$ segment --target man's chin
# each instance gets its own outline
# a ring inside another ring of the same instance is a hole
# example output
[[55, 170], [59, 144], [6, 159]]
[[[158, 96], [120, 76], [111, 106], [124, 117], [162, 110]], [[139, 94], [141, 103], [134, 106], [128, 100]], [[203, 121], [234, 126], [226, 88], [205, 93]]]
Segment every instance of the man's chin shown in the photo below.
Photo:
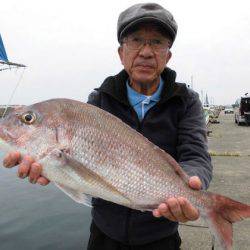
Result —
[[149, 74], [149, 72], [147, 71], [139, 71], [141, 72], [137, 72], [132, 75], [132, 77], [134, 80], [134, 81], [144, 84], [145, 82], [145, 84], [153, 82], [155, 79], [155, 75], [153, 74]]
[[152, 77], [148, 77], [142, 76], [144, 77], [140, 77], [134, 78], [135, 83], [136, 82], [144, 85], [145, 84], [146, 85], [150, 83], [151, 85], [155, 80], [156, 79]]

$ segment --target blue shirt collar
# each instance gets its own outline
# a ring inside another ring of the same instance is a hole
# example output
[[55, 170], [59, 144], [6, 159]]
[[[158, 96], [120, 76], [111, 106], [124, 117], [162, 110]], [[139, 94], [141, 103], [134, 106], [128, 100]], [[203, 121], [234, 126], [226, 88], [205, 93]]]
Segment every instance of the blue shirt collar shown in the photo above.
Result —
[[132, 88], [129, 84], [129, 80], [128, 79], [126, 83], [127, 89], [127, 91], [128, 99], [131, 105], [134, 106], [148, 98], [150, 99], [150, 101], [158, 102], [160, 99], [162, 90], [164, 85], [162, 77], [160, 77], [160, 82], [158, 87], [156, 91], [156, 92], [153, 93], [153, 95], [149, 96], [144, 95], [140, 93], [139, 93]]

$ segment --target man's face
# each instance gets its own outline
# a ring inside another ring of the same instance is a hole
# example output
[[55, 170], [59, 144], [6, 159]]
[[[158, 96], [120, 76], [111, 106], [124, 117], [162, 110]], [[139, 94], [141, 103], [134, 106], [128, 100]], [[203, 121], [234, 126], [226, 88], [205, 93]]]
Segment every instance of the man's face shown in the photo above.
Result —
[[[171, 41], [161, 34], [157, 29], [157, 28], [149, 24], [147, 24], [142, 26], [134, 32], [128, 35], [124, 40], [121, 47], [120, 46], [118, 50], [121, 61], [126, 71], [129, 75], [131, 82], [143, 84], [152, 83], [159, 80], [160, 75], [171, 57], [171, 53], [169, 50], [170, 43]], [[147, 43], [143, 45], [140, 49], [136, 49], [132, 46], [138, 41], [146, 41], [144, 40], [151, 41], [151, 46]], [[159, 43], [161, 43], [161, 49], [157, 48]]]

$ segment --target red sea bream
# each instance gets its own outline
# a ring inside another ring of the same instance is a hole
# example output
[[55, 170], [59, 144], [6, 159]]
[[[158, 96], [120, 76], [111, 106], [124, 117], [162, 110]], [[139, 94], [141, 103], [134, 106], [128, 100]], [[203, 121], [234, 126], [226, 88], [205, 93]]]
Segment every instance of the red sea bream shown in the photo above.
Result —
[[0, 150], [6, 152], [17, 150], [32, 156], [43, 165], [43, 175], [50, 180], [78, 203], [91, 204], [89, 197], [98, 197], [125, 206], [142, 211], [154, 209], [167, 198], [185, 196], [200, 212], [207, 221], [212, 231], [224, 249], [228, 250], [232, 248], [232, 223], [250, 217], [250, 206], [220, 195], [204, 191], [198, 191], [190, 189], [187, 183], [187, 176], [175, 160], [169, 155], [116, 117], [92, 105], [66, 99], [54, 99], [15, 109], [0, 122]]

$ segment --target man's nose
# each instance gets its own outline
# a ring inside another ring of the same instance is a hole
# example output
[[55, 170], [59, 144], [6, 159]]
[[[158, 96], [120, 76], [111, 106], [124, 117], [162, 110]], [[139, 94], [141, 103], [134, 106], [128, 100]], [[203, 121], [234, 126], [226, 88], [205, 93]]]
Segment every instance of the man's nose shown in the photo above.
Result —
[[154, 52], [150, 44], [149, 43], [145, 43], [142, 47], [139, 52], [139, 55], [145, 57], [152, 57], [154, 54]]

